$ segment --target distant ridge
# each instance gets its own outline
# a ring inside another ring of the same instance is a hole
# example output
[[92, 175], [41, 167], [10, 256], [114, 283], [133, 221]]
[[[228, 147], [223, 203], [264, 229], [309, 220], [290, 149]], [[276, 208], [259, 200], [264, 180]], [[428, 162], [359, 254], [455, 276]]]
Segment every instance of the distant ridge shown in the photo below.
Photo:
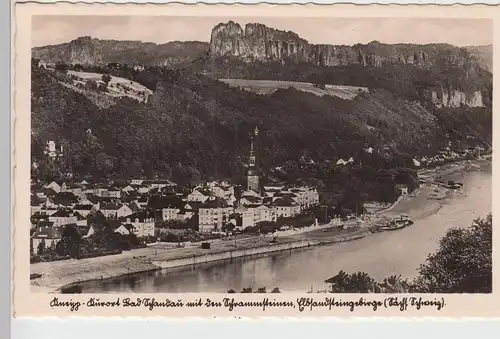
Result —
[[470, 55], [466, 49], [446, 44], [428, 44], [424, 45], [410, 44], [384, 44], [377, 41], [373, 41], [367, 44], [356, 44], [352, 46], [320, 44], [311, 44], [294, 32], [278, 30], [258, 23], [250, 23], [245, 25], [244, 29], [237, 23], [230, 21], [226, 23], [221, 23], [214, 27], [211, 34], [210, 57], [234, 57], [248, 61], [267, 61], [286, 60], [298, 63], [310, 63], [322, 66], [344, 66], [352, 64], [379, 67], [383, 64], [410, 64], [422, 68], [427, 68], [443, 63], [451, 64], [461, 67], [473, 67], [478, 61]]
[[67, 64], [98, 65], [103, 65], [112, 62], [131, 64], [139, 64], [157, 66], [169, 66], [194, 59], [205, 54], [208, 49], [208, 45], [206, 42], [192, 41], [181, 42], [177, 41], [159, 44], [149, 42], [135, 41], [103, 40], [85, 36], [73, 40], [67, 43], [32, 48], [32, 57], [38, 59], [42, 59], [47, 62], [59, 62]]
[[384, 64], [408, 64], [423, 68], [428, 68], [440, 64], [450, 64], [460, 67], [479, 67], [492, 71], [492, 46], [475, 46], [463, 48], [441, 43], [420, 45], [416, 44], [386, 44], [375, 41], [365, 44], [345, 45], [311, 44], [294, 32], [274, 29], [259, 23], [249, 23], [244, 28], [232, 21], [216, 25], [212, 30], [210, 42], [192, 41], [177, 41], [160, 44], [138, 41], [103, 40], [87, 36], [78, 38], [66, 43], [32, 48], [32, 58], [42, 59], [47, 62], [60, 62], [70, 64], [101, 65], [112, 62], [172, 67], [181, 64], [185, 64], [204, 57], [214, 58], [225, 57], [234, 57], [247, 62], [254, 61], [280, 61], [315, 64], [321, 66], [343, 66], [353, 64], [378, 67]]

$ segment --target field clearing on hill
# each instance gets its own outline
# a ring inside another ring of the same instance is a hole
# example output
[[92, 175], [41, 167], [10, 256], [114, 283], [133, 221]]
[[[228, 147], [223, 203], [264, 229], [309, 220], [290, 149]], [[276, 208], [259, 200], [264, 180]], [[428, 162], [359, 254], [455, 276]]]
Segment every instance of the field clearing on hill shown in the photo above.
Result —
[[[150, 95], [154, 92], [137, 82], [128, 79], [112, 76], [108, 86], [109, 93], [106, 94], [114, 97], [123, 96], [128, 96], [137, 100], [143, 100], [143, 94]], [[84, 72], [78, 71], [68, 71], [68, 74], [77, 77], [80, 81], [84, 82], [92, 80], [97, 82], [102, 81], [101, 79], [103, 74], [99, 73]]]
[[291, 87], [298, 90], [312, 93], [319, 96], [323, 96], [326, 95], [338, 97], [343, 99], [352, 100], [361, 92], [368, 92], [368, 88], [364, 87], [337, 85], [325, 85], [326, 89], [323, 89], [316, 87], [311, 83], [287, 81], [261, 80], [229, 79], [218, 79], [218, 80], [227, 84], [232, 87], [237, 87], [263, 95], [269, 95], [280, 89], [286, 89]]

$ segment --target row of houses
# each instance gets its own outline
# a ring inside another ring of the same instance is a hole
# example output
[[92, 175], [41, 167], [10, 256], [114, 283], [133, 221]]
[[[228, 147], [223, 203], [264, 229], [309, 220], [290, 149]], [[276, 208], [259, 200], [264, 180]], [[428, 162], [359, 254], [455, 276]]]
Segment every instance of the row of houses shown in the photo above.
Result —
[[241, 197], [232, 205], [220, 197], [216, 198], [209, 198], [204, 204], [199, 207], [199, 229], [203, 232], [209, 232], [219, 230], [225, 225], [230, 225], [236, 229], [242, 229], [254, 226], [259, 222], [268, 221], [276, 221], [281, 217], [292, 217], [298, 215], [303, 211], [318, 204], [319, 202], [319, 195], [317, 190], [306, 186], [300, 187], [274, 186], [263, 186], [259, 193], [253, 190], [249, 190], [242, 192]]
[[320, 198], [316, 189], [305, 187], [270, 186], [261, 188], [260, 193], [252, 190], [240, 192], [234, 186], [224, 182], [210, 182], [195, 187], [188, 191], [180, 188], [174, 183], [168, 180], [149, 180], [137, 179], [121, 184], [93, 184], [86, 181], [61, 183], [54, 181], [42, 187], [32, 188], [31, 207], [33, 238], [43, 238], [58, 233], [48, 228], [60, 228], [66, 225], [74, 225], [82, 230], [85, 234], [92, 233], [92, 225], [88, 224], [89, 215], [98, 215], [109, 220], [116, 221], [116, 232], [123, 234], [132, 233], [140, 237], [154, 236], [155, 221], [184, 223], [195, 222], [201, 232], [209, 232], [221, 230], [224, 225], [231, 225], [238, 230], [253, 226], [262, 221], [275, 221], [280, 217], [292, 217], [317, 204]]

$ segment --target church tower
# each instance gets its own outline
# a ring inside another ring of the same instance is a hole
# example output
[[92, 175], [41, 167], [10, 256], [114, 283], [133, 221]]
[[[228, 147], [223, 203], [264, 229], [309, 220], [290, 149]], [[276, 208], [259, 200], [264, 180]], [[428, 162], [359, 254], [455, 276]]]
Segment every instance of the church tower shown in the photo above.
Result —
[[258, 139], [259, 129], [256, 127], [252, 136], [250, 148], [248, 168], [247, 171], [247, 189], [248, 191], [252, 190], [258, 193], [259, 189], [259, 183], [258, 164], [257, 159]]

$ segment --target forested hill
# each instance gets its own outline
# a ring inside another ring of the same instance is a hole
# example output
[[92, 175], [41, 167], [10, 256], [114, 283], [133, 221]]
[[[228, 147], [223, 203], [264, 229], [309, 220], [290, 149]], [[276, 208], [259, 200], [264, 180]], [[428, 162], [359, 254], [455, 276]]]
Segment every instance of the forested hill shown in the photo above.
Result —
[[326, 96], [321, 97], [291, 89], [281, 89], [268, 97], [234, 88], [205, 76], [178, 70], [154, 69], [141, 73], [135, 80], [154, 85], [154, 95], [146, 104], [129, 99], [122, 99], [108, 108], [99, 108], [85, 96], [62, 85], [55, 77], [57, 73], [34, 67], [32, 74], [32, 158], [39, 166], [36, 172], [42, 177], [52, 171], [43, 153], [43, 146], [48, 139], [60, 142], [65, 146], [63, 163], [58, 165], [62, 171], [69, 170], [80, 176], [113, 177], [159, 176], [170, 178], [179, 183], [194, 183], [204, 179], [238, 179], [243, 175], [245, 158], [248, 151], [250, 133], [257, 124], [261, 132], [259, 151], [264, 172], [285, 163], [296, 162], [306, 155], [316, 163], [351, 157], [362, 159], [366, 147], [385, 150], [384, 159], [394, 160], [379, 163], [380, 166], [406, 166], [414, 155], [432, 153], [447, 144], [450, 138], [459, 142], [481, 142], [482, 138], [491, 139], [491, 112], [490, 108], [429, 110], [415, 102], [405, 101], [384, 89], [371, 89], [369, 93], [361, 93], [352, 101]]
[[420, 68], [405, 64], [385, 64], [378, 67], [363, 66], [359, 64], [331, 67], [318, 66], [310, 63], [274, 62], [256, 62], [248, 63], [234, 57], [221, 57], [216, 59], [205, 57], [201, 57], [196, 59], [188, 65], [182, 66], [191, 71], [216, 78], [229, 79], [233, 78], [240, 79], [275, 80], [308, 82], [322, 84], [361, 86], [372, 88], [383, 88], [403, 98], [410, 100], [417, 100], [423, 103], [431, 101], [433, 97], [452, 96], [454, 92], [464, 93], [463, 102], [459, 102], [455, 105], [470, 104], [469, 100], [475, 95], [480, 95], [483, 105], [491, 107], [492, 93], [492, 73], [480, 67], [465, 67], [441, 64]]

